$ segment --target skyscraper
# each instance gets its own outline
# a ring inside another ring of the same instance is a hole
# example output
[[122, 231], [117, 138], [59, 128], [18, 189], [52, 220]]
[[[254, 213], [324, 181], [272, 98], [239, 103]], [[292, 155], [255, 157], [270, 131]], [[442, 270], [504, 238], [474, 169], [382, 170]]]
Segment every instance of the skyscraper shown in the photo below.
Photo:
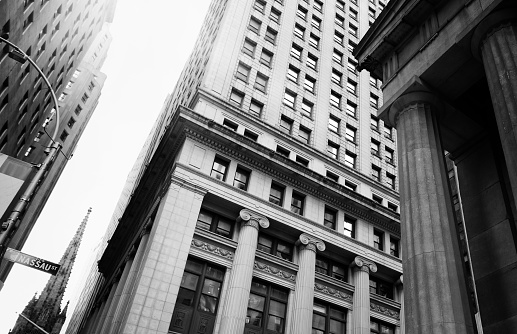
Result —
[[[61, 266], [56, 275], [51, 277], [39, 297], [34, 296], [23, 311], [22, 314], [48, 332], [54, 334], [59, 334], [62, 326], [66, 318], [68, 304], [61, 310], [62, 299], [75, 261], [91, 210], [91, 207], [87, 213], [62, 257], [59, 263]], [[10, 334], [16, 334], [41, 333], [41, 330], [35, 328], [33, 324], [28, 323], [25, 319], [19, 318]]]
[[[0, 52], [0, 153], [32, 164], [36, 166], [44, 160], [47, 148], [52, 144], [45, 130], [50, 134], [58, 126], [57, 139], [62, 145], [62, 153], [56, 157], [50, 170], [32, 198], [7, 246], [17, 249], [21, 249], [75, 147], [96, 106], [106, 76], [99, 71], [106, 56], [111, 40], [107, 24], [112, 21], [116, 1], [112, 0], [51, 1], [47, 0], [27, 0], [16, 2], [0, 2], [0, 24], [2, 36], [19, 47], [38, 65], [48, 78], [58, 97], [61, 113], [58, 124], [55, 115], [47, 128], [43, 129], [42, 125], [46, 119], [51, 117], [54, 105], [48, 88], [43, 80], [29, 62], [19, 63], [10, 57], [12, 48], [4, 43]], [[2, 261], [0, 269], [0, 281], [4, 282], [13, 264]], [[3, 222], [5, 222], [19, 196], [1, 213]]]
[[144, 147], [121, 200], [122, 206], [113, 218], [98, 265], [95, 287], [81, 297], [78, 318], [68, 333], [130, 333], [134, 332], [179, 333], [390, 333], [401, 332], [402, 284], [399, 240], [400, 234], [396, 172], [396, 144], [393, 130], [376, 117], [376, 109], [381, 103], [380, 82], [356, 71], [356, 62], [351, 52], [386, 3], [382, 1], [343, 1], [217, 0], [212, 2], [193, 52]]

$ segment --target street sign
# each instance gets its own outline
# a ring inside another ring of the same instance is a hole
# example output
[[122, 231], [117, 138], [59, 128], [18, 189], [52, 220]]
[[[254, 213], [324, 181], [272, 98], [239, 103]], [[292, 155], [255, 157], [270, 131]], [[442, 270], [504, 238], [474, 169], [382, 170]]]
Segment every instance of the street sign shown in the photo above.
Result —
[[60, 269], [60, 265], [51, 262], [31, 255], [26, 254], [14, 249], [8, 247], [5, 253], [4, 259], [12, 262], [21, 264], [53, 275], [56, 275], [59, 269]]

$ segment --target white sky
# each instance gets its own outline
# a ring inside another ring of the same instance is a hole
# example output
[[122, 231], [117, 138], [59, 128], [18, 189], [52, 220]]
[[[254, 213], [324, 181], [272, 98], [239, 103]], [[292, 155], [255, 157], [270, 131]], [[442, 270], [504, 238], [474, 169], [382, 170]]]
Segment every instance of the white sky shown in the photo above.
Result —
[[[92, 211], [62, 305], [80, 293], [81, 276], [87, 275], [89, 262], [94, 248], [104, 234], [128, 174], [158, 114], [167, 94], [171, 92], [193, 47], [211, 0], [180, 1], [176, 0], [119, 0], [111, 30], [113, 41], [102, 71], [108, 76], [98, 105], [79, 143], [72, 159], [65, 169], [22, 251], [57, 263], [91, 205]], [[7, 334], [14, 324], [18, 315], [36, 292], [41, 292], [50, 276], [34, 269], [15, 264], [0, 294], [0, 334]], [[96, 169], [89, 168], [92, 158], [96, 161]], [[73, 311], [69, 309], [67, 316], [69, 321]]]

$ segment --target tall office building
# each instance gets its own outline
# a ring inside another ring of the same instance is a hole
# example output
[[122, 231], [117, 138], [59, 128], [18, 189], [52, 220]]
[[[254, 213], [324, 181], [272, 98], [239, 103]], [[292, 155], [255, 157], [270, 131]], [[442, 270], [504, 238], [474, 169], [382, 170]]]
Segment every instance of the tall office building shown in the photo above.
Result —
[[[7, 246], [17, 249], [21, 249], [73, 151], [96, 106], [106, 76], [99, 71], [105, 59], [111, 40], [108, 24], [112, 21], [116, 0], [51, 1], [47, 0], [25, 0], [16, 2], [6, 1], [0, 3], [0, 25], [2, 36], [16, 45], [35, 61], [48, 78], [59, 100], [60, 110], [59, 125], [55, 114], [46, 129], [42, 129], [43, 122], [52, 115], [54, 105], [49, 90], [44, 81], [28, 61], [21, 63], [10, 57], [13, 49], [5, 43], [0, 52], [0, 153], [31, 164], [38, 165], [45, 159], [45, 149], [52, 144], [45, 130], [51, 135], [58, 125], [57, 140], [63, 145], [62, 153], [56, 157], [44, 180], [31, 200]], [[0, 281], [4, 282], [13, 264], [2, 261], [0, 269]], [[1, 214], [3, 223], [7, 219], [24, 188], [20, 192]]]
[[399, 245], [400, 233], [395, 157], [396, 145], [393, 130], [376, 117], [376, 108], [381, 103], [380, 82], [354, 70], [356, 63], [351, 52], [385, 4], [381, 1], [333, 1], [215, 0], [211, 4], [195, 48], [145, 145], [126, 193], [121, 198], [123, 205], [112, 221], [107, 244], [98, 263], [96, 287], [83, 294], [74, 328], [67, 333], [346, 333], [401, 333], [402, 274]]

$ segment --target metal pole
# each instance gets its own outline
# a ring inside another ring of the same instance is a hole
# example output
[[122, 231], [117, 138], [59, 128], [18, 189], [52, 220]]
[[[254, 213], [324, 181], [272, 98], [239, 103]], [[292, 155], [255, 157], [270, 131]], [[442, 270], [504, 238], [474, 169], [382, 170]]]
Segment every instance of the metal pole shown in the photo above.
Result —
[[22, 314], [21, 313], [18, 315], [22, 317], [38, 329], [42, 331], [44, 333], [49, 334], [51, 333], [49, 333], [35, 323]]

